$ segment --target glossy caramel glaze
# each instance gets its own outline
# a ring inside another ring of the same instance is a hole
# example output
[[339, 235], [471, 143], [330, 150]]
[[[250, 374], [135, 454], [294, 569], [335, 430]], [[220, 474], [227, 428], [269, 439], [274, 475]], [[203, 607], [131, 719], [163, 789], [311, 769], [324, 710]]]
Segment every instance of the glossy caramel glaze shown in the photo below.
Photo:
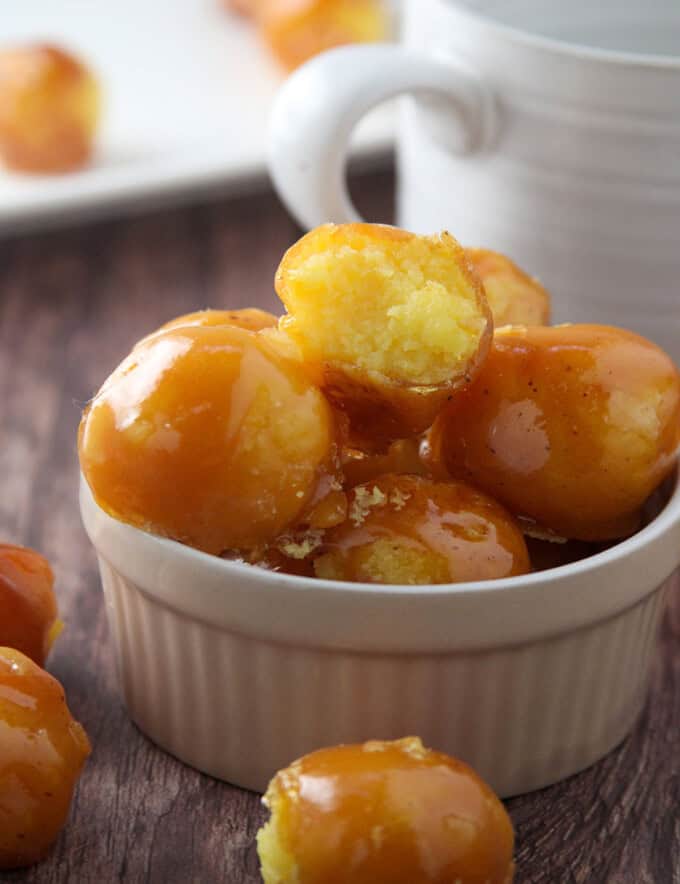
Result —
[[57, 618], [57, 604], [53, 589], [54, 578], [50, 565], [44, 557], [31, 549], [0, 543], [0, 645], [17, 649], [30, 658], [40, 666], [44, 665], [52, 643], [59, 631], [61, 625]]
[[347, 521], [326, 533], [321, 553], [314, 561], [317, 577], [358, 582], [401, 584], [434, 584], [493, 579], [525, 573], [529, 570], [528, 554], [521, 531], [510, 515], [491, 499], [462, 482], [438, 482], [411, 475], [386, 475], [353, 489], [349, 496], [349, 512]]
[[166, 323], [161, 327], [160, 331], [166, 331], [171, 329], [189, 326], [234, 326], [251, 331], [256, 332], [266, 328], [277, 327], [278, 317], [266, 311], [255, 308], [243, 308], [234, 310], [223, 310], [207, 309], [180, 316]]
[[67, 820], [73, 791], [84, 763], [90, 752], [90, 745], [84, 730], [72, 717], [67, 707], [63, 689], [55, 679], [18, 651], [0, 647], [0, 870], [30, 865], [44, 857]]
[[258, 850], [265, 884], [292, 882], [299, 884], [510, 884], [513, 878], [513, 827], [502, 804], [490, 788], [465, 764], [441, 753], [425, 749], [417, 737], [388, 742], [374, 742], [323, 749], [298, 760], [274, 777], [264, 799], [273, 816], [258, 836]]
[[98, 503], [115, 518], [216, 554], [226, 550], [248, 550], [267, 544], [319, 506], [323, 498], [339, 489], [335, 420], [330, 407], [301, 366], [281, 356], [258, 335], [232, 326], [206, 327], [175, 328], [143, 340], [107, 381], [82, 418], [79, 441], [81, 468]]
[[427, 465], [420, 455], [421, 440], [417, 437], [408, 439], [397, 440], [389, 445], [387, 451], [382, 454], [367, 453], [356, 449], [344, 449], [343, 454], [343, 463], [342, 468], [345, 479], [345, 485], [350, 488], [376, 479], [388, 473], [401, 474], [409, 474], [425, 476], [429, 474]]
[[674, 467], [680, 422], [680, 377], [670, 358], [652, 343], [628, 331], [595, 325], [567, 325], [550, 328], [510, 328], [497, 330], [489, 357], [473, 386], [455, 398], [433, 426], [429, 440], [431, 462], [445, 466], [451, 475], [473, 482], [517, 514], [535, 522], [538, 527], [570, 539], [593, 541], [615, 539], [636, 530], [643, 502]]
[[545, 325], [550, 321], [551, 301], [549, 293], [538, 281], [527, 274], [512, 261], [502, 254], [481, 248], [467, 248], [466, 252], [482, 282], [493, 317], [495, 327], [511, 324], [536, 325]]
[[41, 173], [67, 172], [80, 168], [90, 160], [99, 111], [99, 89], [95, 77], [81, 62], [60, 48], [47, 45], [32, 45], [0, 51], [0, 157], [9, 168], [21, 171]]

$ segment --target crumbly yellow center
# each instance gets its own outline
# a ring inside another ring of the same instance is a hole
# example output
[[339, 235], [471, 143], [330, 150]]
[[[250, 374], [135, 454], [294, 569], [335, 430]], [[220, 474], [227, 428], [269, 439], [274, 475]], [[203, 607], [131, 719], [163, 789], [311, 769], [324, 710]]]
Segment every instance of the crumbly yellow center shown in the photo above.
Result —
[[355, 366], [364, 371], [410, 386], [440, 384], [449, 380], [462, 370], [477, 351], [487, 320], [460, 250], [437, 237], [416, 237], [402, 242], [384, 242], [367, 238], [341, 244], [329, 243], [327, 247], [302, 257], [286, 274], [286, 301], [289, 315], [283, 327], [299, 344], [308, 358], [327, 363]]
[[350, 579], [384, 584], [403, 585], [419, 585], [448, 583], [451, 579], [448, 563], [445, 557], [428, 550], [421, 549], [410, 544], [391, 539], [376, 539], [351, 552], [351, 578], [348, 574], [346, 560], [341, 552], [332, 551], [321, 556], [314, 561], [315, 575], [320, 578], [340, 581]]
[[[257, 832], [257, 851], [260, 862], [262, 878], [265, 884], [299, 884], [299, 875], [295, 858], [287, 847], [285, 834], [286, 826], [286, 800], [279, 794], [276, 786], [271, 785], [264, 800], [271, 812], [270, 820]], [[291, 795], [288, 800], [294, 800], [295, 796]]]

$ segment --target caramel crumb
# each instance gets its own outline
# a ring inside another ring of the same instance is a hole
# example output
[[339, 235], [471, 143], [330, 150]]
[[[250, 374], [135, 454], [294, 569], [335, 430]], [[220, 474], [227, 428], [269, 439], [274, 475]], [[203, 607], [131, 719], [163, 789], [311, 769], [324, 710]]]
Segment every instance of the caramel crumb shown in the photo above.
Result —
[[306, 558], [321, 545], [323, 538], [323, 532], [319, 530], [308, 530], [300, 540], [288, 539], [278, 544], [279, 550], [291, 559], [301, 560]]
[[360, 486], [355, 489], [355, 494], [350, 508], [349, 519], [356, 528], [361, 525], [372, 507], [383, 505], [387, 499], [385, 494], [375, 485], [371, 490]]
[[411, 495], [396, 488], [392, 490], [388, 500], [395, 510], [400, 511], [404, 508], [405, 504], [409, 500]]

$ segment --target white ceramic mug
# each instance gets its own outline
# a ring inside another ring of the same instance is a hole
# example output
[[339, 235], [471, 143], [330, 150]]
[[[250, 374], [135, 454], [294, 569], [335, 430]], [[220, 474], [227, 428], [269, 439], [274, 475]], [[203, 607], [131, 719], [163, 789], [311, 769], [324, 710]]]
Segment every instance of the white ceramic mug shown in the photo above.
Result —
[[403, 46], [379, 45], [341, 48], [324, 54], [295, 73], [282, 89], [271, 121], [270, 168], [278, 192], [303, 226], [357, 219], [344, 182], [344, 166], [348, 140], [355, 123], [373, 106], [400, 93], [413, 94], [403, 102], [398, 139], [398, 224], [421, 233], [447, 228], [465, 244], [484, 246], [506, 253], [543, 282], [553, 292], [556, 321], [591, 321], [626, 326], [657, 341], [680, 362], [680, 4], [675, 0], [570, 0], [406, 0]]

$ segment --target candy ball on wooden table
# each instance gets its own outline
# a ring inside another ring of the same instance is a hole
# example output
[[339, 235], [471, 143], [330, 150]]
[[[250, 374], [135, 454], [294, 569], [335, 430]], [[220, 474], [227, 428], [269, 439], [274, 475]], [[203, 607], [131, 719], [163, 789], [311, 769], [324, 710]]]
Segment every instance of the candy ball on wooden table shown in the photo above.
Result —
[[315, 751], [278, 772], [270, 784], [264, 800], [272, 816], [258, 834], [258, 850], [265, 884], [438, 884], [511, 884], [514, 872], [513, 854], [514, 836], [512, 825], [502, 803], [472, 769], [454, 758], [425, 748], [417, 737], [387, 742], [373, 741], [360, 745], [347, 745]]
[[31, 45], [0, 51], [0, 156], [7, 167], [14, 170], [37, 173], [61, 173], [79, 169], [90, 161], [99, 113], [100, 98], [97, 79], [84, 64], [65, 50], [49, 45]]
[[283, 357], [258, 335], [232, 326], [200, 327], [175, 328], [144, 339], [108, 379], [83, 416], [79, 437], [80, 466], [97, 502], [108, 514], [138, 527], [218, 555], [226, 550], [247, 550], [267, 544], [323, 502], [323, 497], [339, 488], [334, 416], [328, 403], [300, 365]]
[[526, 519], [529, 531], [584, 541], [601, 541], [623, 537], [637, 529], [641, 510], [645, 500], [673, 469], [679, 437], [680, 417], [680, 374], [668, 355], [652, 343], [626, 330], [597, 325], [569, 325], [553, 327], [510, 327], [497, 330], [489, 356], [473, 385], [448, 405], [430, 432], [430, 457], [446, 467], [450, 475], [470, 481], [501, 502], [514, 513]]
[[57, 604], [53, 588], [54, 578], [50, 565], [43, 556], [31, 549], [7, 544], [0, 544], [0, 645], [15, 648], [33, 660], [38, 666], [43, 666], [53, 643], [63, 626], [58, 618]]
[[550, 295], [538, 280], [528, 275], [506, 256], [486, 249], [467, 247], [466, 251], [476, 272], [482, 281], [496, 327], [511, 324], [536, 325], [545, 325], [549, 322], [551, 309]]
[[390, 31], [390, 22], [385, 0], [257, 0], [255, 14], [263, 38], [274, 55], [285, 68], [293, 69], [322, 51], [345, 44], [374, 42], [387, 39]]
[[85, 761], [90, 753], [90, 745], [85, 731], [72, 717], [66, 704], [63, 690], [58, 681], [18, 651], [0, 646], [0, 870], [31, 865], [45, 856], [66, 822], [74, 789]]
[[309, 232], [285, 254], [276, 277], [276, 290], [288, 312], [280, 321], [280, 330], [296, 342], [305, 361], [318, 369], [324, 390], [337, 407], [347, 412], [353, 432], [384, 443], [425, 431], [450, 396], [472, 380], [484, 360], [492, 334], [492, 318], [478, 277], [472, 272], [463, 248], [447, 232], [437, 236], [420, 236], [387, 226], [363, 224], [335, 225], [328, 224]]
[[162, 331], [189, 326], [220, 326], [229, 325], [256, 332], [266, 328], [277, 327], [278, 317], [266, 311], [255, 308], [242, 308], [233, 310], [223, 310], [207, 309], [180, 316], [164, 324], [158, 331]]
[[316, 575], [322, 578], [347, 581], [407, 585], [439, 584], [500, 578], [528, 572], [530, 566], [523, 535], [515, 521], [503, 508], [485, 495], [462, 482], [436, 482], [416, 475], [385, 475], [353, 489], [349, 495], [348, 520], [326, 532], [322, 549], [314, 562]]

